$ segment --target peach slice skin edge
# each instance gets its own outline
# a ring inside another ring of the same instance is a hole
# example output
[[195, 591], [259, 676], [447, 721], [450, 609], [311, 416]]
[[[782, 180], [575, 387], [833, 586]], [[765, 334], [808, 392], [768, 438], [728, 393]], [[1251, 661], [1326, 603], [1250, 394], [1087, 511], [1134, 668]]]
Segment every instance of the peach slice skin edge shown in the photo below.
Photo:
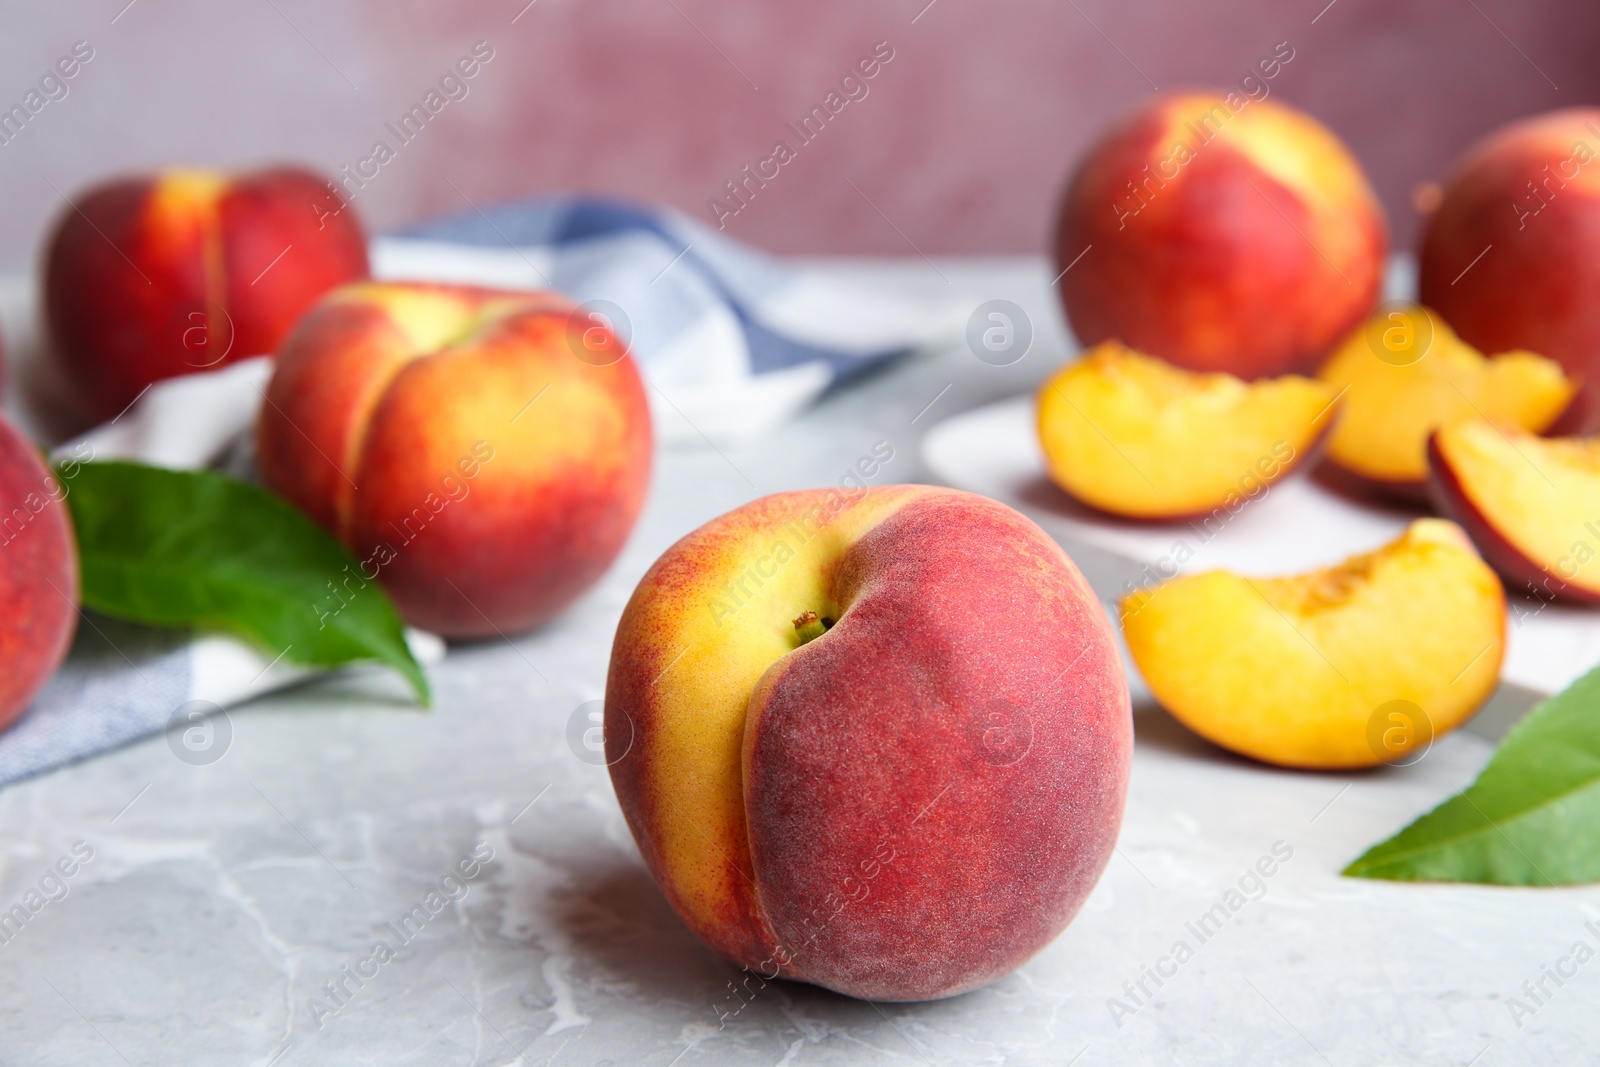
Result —
[[[1580, 439], [1542, 439], [1476, 421], [1434, 433], [1429, 440], [1430, 486], [1436, 506], [1466, 529], [1486, 559], [1516, 591], [1583, 605], [1600, 605], [1600, 566], [1586, 566], [1589, 560], [1600, 555], [1600, 442], [1587, 442], [1596, 464], [1589, 477], [1568, 488], [1579, 501], [1588, 501], [1569, 516], [1562, 485], [1546, 482], [1547, 470], [1566, 481], [1557, 465], [1544, 461], [1554, 447], [1578, 446]], [[1499, 481], [1502, 492], [1474, 488], [1466, 468], [1476, 459], [1487, 484]], [[1537, 547], [1530, 543], [1558, 527], [1569, 531], [1574, 540]], [[1542, 523], [1526, 518], [1527, 507], [1546, 509], [1551, 518]], [[1571, 574], [1564, 573], [1568, 561], [1576, 563]], [[1548, 564], [1535, 561], [1548, 555]]]

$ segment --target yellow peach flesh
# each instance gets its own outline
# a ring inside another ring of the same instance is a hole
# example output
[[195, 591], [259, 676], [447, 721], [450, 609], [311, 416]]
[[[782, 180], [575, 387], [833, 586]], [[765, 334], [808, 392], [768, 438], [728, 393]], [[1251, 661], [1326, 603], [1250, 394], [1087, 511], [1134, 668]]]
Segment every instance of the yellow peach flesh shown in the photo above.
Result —
[[1527, 561], [1531, 570], [1541, 570], [1557, 585], [1565, 584], [1593, 594], [1600, 591], [1600, 539], [1594, 531], [1600, 524], [1600, 438], [1545, 438], [1478, 420], [1457, 425], [1437, 434], [1436, 446], [1449, 466], [1456, 486], [1480, 519]]
[[1344, 394], [1344, 413], [1329, 442], [1328, 459], [1337, 466], [1376, 482], [1418, 484], [1428, 477], [1427, 440], [1432, 430], [1481, 416], [1536, 432], [1549, 428], [1567, 407], [1578, 389], [1557, 363], [1530, 352], [1514, 351], [1487, 357], [1457, 338], [1440, 317], [1423, 307], [1387, 311], [1352, 334], [1319, 373], [1322, 380]]
[[[1505, 645], [1505, 605], [1500, 583], [1454, 523], [1422, 518], [1391, 544], [1327, 569], [1293, 577], [1261, 579], [1219, 571], [1181, 577], [1123, 601], [1124, 626], [1132, 656], [1159, 702], [1190, 728], [1225, 748], [1266, 762], [1302, 768], [1355, 768], [1385, 762], [1463, 723], [1496, 688]], [[1402, 745], [1373, 745], [1373, 719], [1395, 700], [1420, 708], [1427, 729], [1414, 729]]]
[[1038, 430], [1050, 477], [1072, 496], [1106, 512], [1138, 518], [1184, 517], [1205, 512], [1258, 491], [1288, 472], [1335, 418], [1335, 391], [1312, 379], [1294, 376], [1248, 383], [1227, 374], [1189, 372], [1108, 341], [1062, 369], [1041, 387], [1038, 397]]

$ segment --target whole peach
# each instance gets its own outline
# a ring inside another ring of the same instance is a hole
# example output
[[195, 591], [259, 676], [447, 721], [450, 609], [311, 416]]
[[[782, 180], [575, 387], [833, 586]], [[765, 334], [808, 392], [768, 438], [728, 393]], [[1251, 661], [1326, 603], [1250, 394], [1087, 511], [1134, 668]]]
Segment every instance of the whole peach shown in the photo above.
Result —
[[79, 574], [76, 544], [61, 485], [40, 459], [39, 453], [10, 423], [0, 418], [0, 610], [0, 730], [12, 724], [65, 657], [76, 629]]
[[1084, 157], [1064, 194], [1055, 247], [1061, 295], [1072, 330], [1085, 347], [1113, 339], [1192, 370], [1221, 371], [1248, 379], [1306, 372], [1373, 309], [1383, 274], [1387, 238], [1383, 213], [1358, 163], [1332, 133], [1306, 114], [1269, 100], [1250, 101], [1235, 94], [1184, 93], [1160, 96], [1115, 125]]
[[448, 637], [490, 636], [530, 628], [552, 617], [592, 584], [618, 554], [641, 508], [650, 475], [652, 433], [642, 381], [630, 356], [613, 335], [562, 296], [414, 283], [360, 283], [330, 293], [303, 318], [280, 349], [256, 431], [262, 480], [334, 533], [357, 555], [360, 566], [318, 611], [336, 611], [368, 581], [380, 580], [407, 621]]
[[1506, 126], [1471, 148], [1457, 166], [1425, 228], [1418, 262], [1421, 301], [1438, 311], [1463, 339], [1487, 354], [1522, 348], [1555, 360], [1582, 383], [1576, 424], [1586, 430], [1600, 428], [1600, 259], [1594, 252], [1600, 245], [1600, 108], [1573, 108], [1543, 114]]
[[88, 191], [62, 212], [49, 243], [44, 266], [44, 316], [53, 352], [88, 415], [99, 420], [115, 416], [153, 382], [272, 352], [301, 313], [328, 289], [368, 275], [365, 235], [352, 209], [317, 176], [295, 168], [276, 168], [234, 177], [206, 171], [171, 170], [154, 176], [118, 179]]
[[605, 702], [605, 749], [619, 801], [650, 871], [684, 921], [707, 945], [766, 980], [781, 975], [866, 999], [913, 1000], [950, 996], [1010, 973], [1059, 934], [1078, 911], [1112, 854], [1124, 803], [1132, 739], [1128, 689], [1105, 612], [1073, 563], [1038, 527], [1001, 503], [946, 488], [895, 486], [786, 493], [757, 500], [708, 523], [671, 547], [646, 574], [626, 607], [614, 641]]

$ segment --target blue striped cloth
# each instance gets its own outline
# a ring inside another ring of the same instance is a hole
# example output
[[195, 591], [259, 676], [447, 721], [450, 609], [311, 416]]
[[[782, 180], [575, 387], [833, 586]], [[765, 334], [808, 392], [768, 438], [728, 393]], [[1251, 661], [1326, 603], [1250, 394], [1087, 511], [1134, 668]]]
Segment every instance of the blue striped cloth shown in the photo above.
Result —
[[400, 231], [374, 248], [374, 270], [377, 275], [551, 288], [609, 311], [621, 309], [625, 338], [653, 389], [663, 439], [736, 439], [752, 437], [786, 419], [827, 388], [960, 327], [953, 308], [907, 300], [840, 283], [758, 251], [671, 210], [600, 198], [562, 196], [520, 201], [439, 219]]
[[74, 645], [66, 663], [37, 694], [25, 714], [0, 736], [0, 785], [99, 753], [166, 729], [174, 713], [189, 700], [193, 669], [189, 647], [192, 635], [189, 631], [155, 629], [95, 615], [80, 623]]

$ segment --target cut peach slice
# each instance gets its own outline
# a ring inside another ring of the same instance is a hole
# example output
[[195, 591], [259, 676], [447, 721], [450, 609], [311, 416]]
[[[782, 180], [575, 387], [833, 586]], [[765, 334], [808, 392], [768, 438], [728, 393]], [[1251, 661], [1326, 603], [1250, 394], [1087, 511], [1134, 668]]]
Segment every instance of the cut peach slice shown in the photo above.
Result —
[[1427, 493], [1427, 439], [1432, 430], [1481, 416], [1538, 433], [1553, 428], [1579, 389], [1556, 362], [1522, 350], [1487, 357], [1458, 338], [1437, 314], [1422, 306], [1385, 310], [1352, 334], [1321, 369], [1319, 377], [1343, 395], [1343, 414], [1328, 443], [1327, 463], [1368, 489], [1419, 500]]
[[1505, 577], [1511, 588], [1532, 593], [1545, 600], [1560, 599], [1582, 603], [1600, 603], [1600, 438], [1544, 438], [1478, 419], [1441, 430], [1430, 439], [1431, 481], [1437, 506], [1467, 529], [1486, 559]]
[[1458, 526], [1441, 519], [1419, 519], [1392, 543], [1329, 568], [1288, 578], [1254, 579], [1218, 570], [1179, 578], [1129, 596], [1122, 603], [1123, 624], [1132, 656], [1158, 702], [1195, 732], [1231, 751], [1273, 764], [1310, 769], [1355, 768], [1399, 760], [1465, 721], [1493, 693], [1506, 646], [1506, 612], [1503, 588]]
[[1288, 474], [1316, 447], [1336, 417], [1336, 390], [1310, 378], [1295, 376], [1248, 382], [1227, 374], [1190, 372], [1112, 342], [1104, 342], [1042, 384], [1037, 399], [1038, 430], [1050, 478], [1071, 496], [1101, 511], [1138, 519], [1186, 518], [1237, 505]]

